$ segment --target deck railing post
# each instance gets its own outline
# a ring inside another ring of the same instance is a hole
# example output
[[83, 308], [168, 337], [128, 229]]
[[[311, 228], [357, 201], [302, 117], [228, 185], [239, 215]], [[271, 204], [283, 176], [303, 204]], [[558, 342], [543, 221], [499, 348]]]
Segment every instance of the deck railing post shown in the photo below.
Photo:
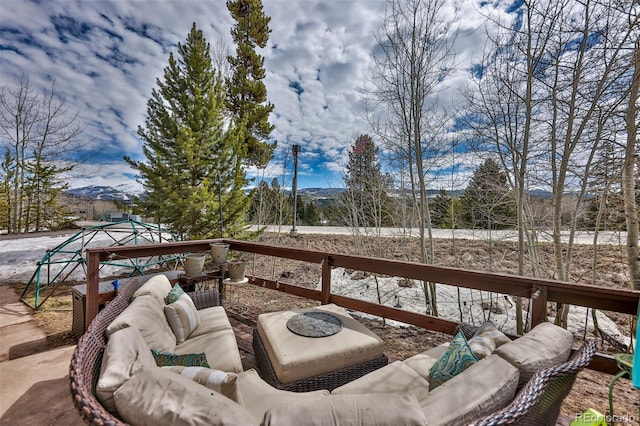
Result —
[[322, 279], [321, 300], [320, 300], [322, 304], [328, 304], [330, 300], [331, 292], [331, 279], [332, 261], [331, 257], [327, 255], [324, 258], [321, 264], [322, 268]]
[[547, 286], [536, 286], [532, 289], [531, 302], [531, 316], [530, 320], [531, 328], [535, 327], [538, 324], [546, 320], [547, 312]]
[[85, 331], [89, 326], [89, 325], [98, 313], [99, 276], [100, 252], [94, 252], [88, 251], [86, 256], [87, 262], [87, 275], [85, 309]]

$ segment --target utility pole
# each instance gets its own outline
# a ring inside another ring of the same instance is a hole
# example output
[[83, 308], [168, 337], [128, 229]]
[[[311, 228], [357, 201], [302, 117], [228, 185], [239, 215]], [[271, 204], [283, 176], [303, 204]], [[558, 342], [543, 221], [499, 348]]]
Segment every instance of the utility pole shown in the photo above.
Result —
[[297, 214], [297, 172], [298, 154], [300, 151], [300, 145], [294, 144], [292, 147], [292, 153], [294, 161], [294, 171], [292, 187], [293, 203], [293, 226], [290, 232], [290, 236], [297, 236], [296, 224]]

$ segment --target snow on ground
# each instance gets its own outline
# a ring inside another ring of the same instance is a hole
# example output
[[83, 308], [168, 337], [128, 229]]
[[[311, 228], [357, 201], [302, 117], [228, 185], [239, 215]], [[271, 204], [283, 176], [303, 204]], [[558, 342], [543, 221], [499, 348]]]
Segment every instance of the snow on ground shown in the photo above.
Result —
[[[63, 275], [67, 274], [76, 266], [74, 270], [67, 279], [73, 281], [80, 281], [85, 279], [86, 275], [82, 265], [76, 261], [83, 255], [83, 247], [102, 247], [115, 245], [119, 242], [130, 244], [132, 238], [138, 238], [138, 244], [150, 243], [144, 238], [151, 238], [146, 235], [144, 230], [140, 230], [135, 237], [130, 233], [131, 229], [109, 229], [109, 232], [85, 232], [84, 239], [80, 230], [75, 234], [45, 235], [47, 236], [9, 239], [0, 240], [0, 285], [16, 283], [28, 283], [31, 278], [37, 270], [38, 262], [42, 262], [50, 249], [51, 253], [50, 265], [44, 265], [41, 269], [41, 282], [47, 282], [47, 271], [52, 278], [65, 267], [67, 259], [75, 261], [65, 269]], [[133, 266], [130, 261], [121, 262], [121, 266], [104, 266], [101, 275], [117, 275], [126, 273], [131, 271]], [[74, 235], [78, 237], [74, 241], [66, 243]], [[147, 259], [139, 259], [140, 263]]]
[[[462, 321], [478, 325], [489, 319], [505, 331], [515, 334], [515, 304], [512, 297], [498, 294], [444, 285], [437, 285], [437, 304], [439, 316], [455, 321]], [[351, 275], [341, 268], [335, 268], [332, 272], [332, 291], [337, 294], [374, 302], [378, 299], [379, 292], [381, 304], [422, 313], [425, 313], [425, 299], [420, 282], [414, 281], [412, 287], [402, 287], [398, 285], [400, 278], [377, 277], [377, 286], [375, 276], [364, 277]], [[27, 238], [5, 239], [0, 242], [0, 285], [12, 283], [27, 283], [37, 269], [37, 264], [47, 252], [68, 240], [71, 235], [59, 235]], [[569, 328], [576, 336], [582, 336], [586, 327], [588, 333], [593, 332], [593, 323], [591, 313], [587, 314], [587, 308], [572, 305], [569, 316]], [[599, 325], [619, 341], [629, 346], [630, 341], [607, 316], [597, 311]], [[96, 234], [89, 245], [94, 247], [111, 245], [115, 240], [107, 234]], [[131, 271], [130, 267], [114, 267], [101, 270], [101, 275], [122, 274]], [[64, 247], [65, 251], [72, 253], [82, 249], [81, 239]], [[85, 280], [84, 269], [78, 267], [70, 277], [69, 280]], [[52, 274], [62, 268], [62, 264], [51, 265]], [[58, 259], [71, 258], [72, 254], [61, 253]]]
[[[488, 320], [492, 321], [503, 331], [516, 334], [516, 319], [515, 298], [501, 294], [437, 284], [437, 307], [439, 316], [446, 319], [479, 325]], [[402, 287], [398, 284], [402, 279], [395, 277], [362, 277], [361, 273], [348, 274], [343, 268], [332, 269], [331, 288], [333, 293], [372, 302], [378, 302], [378, 294], [382, 304], [415, 312], [425, 313], [425, 298], [421, 282], [413, 281], [411, 287]], [[594, 328], [591, 311], [587, 312], [587, 307], [572, 306], [569, 315], [569, 330], [577, 336], [583, 336], [586, 327], [588, 333], [592, 333]], [[630, 338], [622, 333], [614, 322], [601, 312], [597, 311], [598, 325], [622, 344], [630, 345]], [[404, 324], [391, 321], [399, 326]]]

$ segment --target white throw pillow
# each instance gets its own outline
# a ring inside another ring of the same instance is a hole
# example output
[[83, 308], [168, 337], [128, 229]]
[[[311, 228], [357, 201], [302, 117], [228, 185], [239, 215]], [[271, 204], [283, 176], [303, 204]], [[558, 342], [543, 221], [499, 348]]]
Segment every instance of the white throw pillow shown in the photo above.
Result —
[[482, 359], [492, 354], [496, 347], [496, 344], [494, 340], [490, 335], [486, 334], [481, 334], [475, 336], [468, 340], [468, 344], [471, 349], [472, 353], [476, 356], [477, 359]]
[[197, 310], [192, 300], [187, 294], [183, 294], [174, 302], [164, 307], [165, 316], [176, 338], [176, 342], [179, 344], [184, 342], [188, 337], [200, 324], [200, 318]]
[[236, 402], [242, 403], [241, 397], [238, 391], [238, 386], [237, 382], [238, 378], [237, 374], [222, 371], [204, 367], [170, 366], [164, 366], [164, 368], [188, 378], [231, 399]]

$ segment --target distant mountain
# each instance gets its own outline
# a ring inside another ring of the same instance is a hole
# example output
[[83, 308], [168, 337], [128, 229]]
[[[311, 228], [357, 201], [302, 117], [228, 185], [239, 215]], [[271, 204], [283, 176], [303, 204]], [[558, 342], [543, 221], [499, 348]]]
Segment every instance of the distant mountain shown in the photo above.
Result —
[[[94, 200], [101, 200], [116, 201], [124, 203], [128, 203], [132, 202], [133, 198], [142, 194], [139, 188], [131, 185], [119, 185], [114, 187], [110, 186], [89, 186], [67, 190], [65, 193], [71, 196], [82, 197]], [[344, 188], [302, 188], [297, 190], [298, 196], [306, 200], [313, 200], [322, 204], [329, 203], [337, 199], [344, 190]], [[540, 189], [530, 190], [530, 196], [538, 198], [550, 198], [551, 193]], [[449, 196], [462, 196], [465, 190], [446, 191]], [[426, 191], [429, 197], [435, 197], [440, 191], [432, 188]], [[389, 193], [393, 197], [399, 197], [400, 193], [397, 189]], [[290, 191], [285, 192], [290, 193]]]
[[345, 190], [342, 188], [303, 188], [297, 190], [298, 195], [303, 197], [307, 197], [312, 199], [331, 198], [335, 198]]
[[75, 188], [65, 191], [65, 194], [72, 196], [97, 200], [118, 201], [126, 204], [131, 203], [135, 196], [139, 195], [135, 188], [129, 185], [119, 185], [115, 187], [107, 186], [88, 186], [79, 188]]

